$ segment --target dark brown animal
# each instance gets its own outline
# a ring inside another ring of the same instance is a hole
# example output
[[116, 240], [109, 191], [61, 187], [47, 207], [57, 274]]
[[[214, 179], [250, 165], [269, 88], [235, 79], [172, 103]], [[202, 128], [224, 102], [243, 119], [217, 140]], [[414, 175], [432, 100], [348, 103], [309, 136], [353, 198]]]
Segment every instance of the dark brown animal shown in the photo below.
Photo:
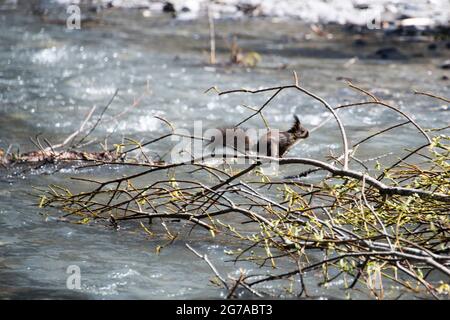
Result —
[[264, 155], [276, 157], [282, 157], [301, 139], [305, 139], [309, 136], [309, 132], [306, 128], [302, 126], [300, 121], [298, 117], [294, 114], [294, 122], [292, 126], [289, 130], [285, 131], [274, 131], [269, 129], [267, 133], [262, 137], [258, 140], [257, 149], [257, 153], [260, 155]]
[[251, 150], [260, 155], [278, 157], [282, 157], [301, 139], [306, 139], [309, 135], [308, 130], [302, 126], [298, 117], [294, 114], [294, 122], [290, 129], [286, 131], [273, 130], [271, 129], [263, 130], [262, 134], [257, 134], [256, 130], [237, 128], [221, 128], [217, 129], [216, 134], [207, 138], [211, 140], [207, 145], [212, 145], [214, 149], [221, 146], [224, 147], [228, 147], [242, 153], [246, 153]]

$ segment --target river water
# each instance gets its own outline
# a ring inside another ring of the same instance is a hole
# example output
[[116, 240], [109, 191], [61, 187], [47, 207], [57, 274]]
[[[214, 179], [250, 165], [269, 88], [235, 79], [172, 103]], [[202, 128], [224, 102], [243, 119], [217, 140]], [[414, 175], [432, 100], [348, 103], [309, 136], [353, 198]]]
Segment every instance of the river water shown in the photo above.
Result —
[[[93, 135], [100, 140], [113, 132], [109, 145], [125, 136], [145, 141], [167, 132], [167, 127], [152, 116], [157, 115], [170, 120], [176, 127], [192, 129], [194, 121], [201, 121], [205, 128], [237, 123], [250, 112], [241, 105], [259, 106], [268, 96], [238, 95], [220, 97], [203, 91], [215, 85], [220, 89], [255, 88], [292, 83], [291, 70], [296, 70], [304, 87], [321, 96], [333, 106], [366, 99], [361, 94], [350, 89], [342, 79], [348, 78], [411, 115], [424, 129], [448, 126], [448, 104], [413, 94], [414, 88], [449, 97], [450, 81], [442, 79], [450, 74], [439, 67], [450, 55], [448, 42], [420, 38], [388, 38], [366, 35], [360, 42], [353, 33], [331, 28], [322, 36], [315, 34], [309, 27], [298, 22], [272, 19], [242, 20], [223, 20], [216, 23], [219, 61], [228, 61], [227, 43], [235, 34], [244, 52], [255, 51], [263, 58], [256, 68], [208, 64], [208, 24], [206, 20], [180, 21], [164, 15], [146, 17], [138, 10], [104, 12], [78, 30], [67, 30], [61, 16], [45, 20], [21, 7], [17, 9], [0, 11], [0, 148], [6, 149], [10, 146], [23, 152], [35, 149], [29, 138], [40, 134], [53, 143], [59, 142], [78, 128], [93, 105], [102, 108], [118, 88], [118, 93], [102, 123]], [[251, 264], [233, 264], [225, 253], [227, 245], [203, 235], [176, 241], [156, 255], [155, 247], [168, 241], [162, 237], [149, 238], [131, 228], [116, 230], [100, 225], [76, 225], [56, 221], [37, 208], [35, 199], [29, 195], [33, 188], [56, 184], [82, 190], [83, 186], [69, 181], [70, 176], [107, 178], [128, 173], [126, 169], [103, 168], [80, 171], [67, 169], [54, 173], [51, 168], [22, 173], [2, 170], [0, 176], [0, 298], [217, 298], [223, 296], [223, 291], [210, 284], [211, 270], [184, 247], [186, 242], [209, 257], [223, 274], [234, 274], [239, 267], [254, 270], [258, 268]], [[285, 92], [264, 113], [273, 128], [288, 128], [294, 112], [310, 130], [329, 116], [322, 106], [309, 98], [293, 92]], [[403, 120], [397, 114], [378, 107], [363, 107], [339, 111], [352, 143], [372, 133]], [[387, 154], [385, 161], [393, 161], [406, 149], [424, 142], [412, 127], [405, 126], [372, 141], [370, 147], [360, 148], [359, 157], [365, 159], [381, 154]], [[323, 159], [331, 152], [340, 153], [339, 133], [331, 120], [290, 152], [294, 155]], [[338, 283], [326, 289], [315, 286], [317, 275], [312, 272], [304, 277], [314, 289], [313, 296], [344, 298]], [[81, 269], [81, 290], [70, 290], [66, 288], [67, 267], [75, 264]], [[151, 153], [165, 154], [171, 146], [168, 142], [152, 145]], [[384, 46], [398, 50], [386, 58], [374, 53]], [[365, 298], [363, 293], [353, 293], [353, 298]], [[256, 116], [251, 125], [262, 126]]]

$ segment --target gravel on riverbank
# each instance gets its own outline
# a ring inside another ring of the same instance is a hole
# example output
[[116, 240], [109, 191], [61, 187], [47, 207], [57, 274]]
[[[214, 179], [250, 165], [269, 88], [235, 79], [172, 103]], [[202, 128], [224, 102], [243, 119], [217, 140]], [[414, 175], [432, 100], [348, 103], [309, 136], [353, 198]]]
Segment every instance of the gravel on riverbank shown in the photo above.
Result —
[[415, 1], [401, 0], [304, 0], [300, 1], [296, 0], [217, 0], [213, 1], [207, 0], [125, 0], [50, 0], [58, 4], [81, 3], [91, 3], [95, 6], [126, 8], [136, 8], [148, 10], [147, 14], [164, 11], [173, 13], [178, 19], [194, 19], [206, 15], [209, 3], [215, 17], [231, 17], [236, 18], [248, 16], [258, 16], [301, 20], [310, 23], [331, 23], [367, 26], [371, 28], [390, 25], [404, 27], [413, 26], [417, 28], [430, 28], [438, 26], [448, 26], [450, 21], [450, 0], [419, 0]]

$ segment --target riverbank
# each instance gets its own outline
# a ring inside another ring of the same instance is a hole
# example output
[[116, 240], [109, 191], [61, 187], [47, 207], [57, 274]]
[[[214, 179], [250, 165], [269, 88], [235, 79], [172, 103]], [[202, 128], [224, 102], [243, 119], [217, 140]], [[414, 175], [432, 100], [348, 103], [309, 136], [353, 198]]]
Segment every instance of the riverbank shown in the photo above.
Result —
[[[299, 20], [308, 23], [352, 25], [366, 26], [370, 28], [386, 28], [413, 27], [419, 29], [424, 29], [449, 25], [450, 13], [450, 3], [445, 0], [424, 1], [388, 0], [369, 1], [359, 0], [335, 0], [331, 1], [319, 0], [306, 0], [302, 1], [290, 0], [275, 1], [271, 0], [229, 0], [213, 1], [201, 0], [197, 1], [187, 0], [171, 0], [167, 1], [155, 0], [102, 0], [98, 1], [77, 1], [82, 4], [87, 2], [90, 7], [98, 10], [108, 8], [124, 8], [149, 10], [145, 14], [168, 12], [173, 13], [178, 19], [195, 19], [207, 15], [209, 9], [215, 18], [228, 17], [234, 18], [249, 17], [268, 17]], [[50, 2], [65, 5], [75, 2], [66, 0], [54, 0]]]

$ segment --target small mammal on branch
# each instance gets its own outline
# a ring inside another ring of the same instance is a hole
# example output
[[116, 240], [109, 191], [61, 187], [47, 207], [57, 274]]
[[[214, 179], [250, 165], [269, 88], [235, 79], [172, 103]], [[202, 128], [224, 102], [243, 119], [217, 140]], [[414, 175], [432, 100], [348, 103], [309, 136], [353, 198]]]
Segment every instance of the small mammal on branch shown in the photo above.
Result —
[[263, 133], [258, 135], [255, 129], [245, 129], [236, 127], [232, 128], [217, 128], [215, 134], [206, 137], [210, 142], [205, 146], [212, 146], [213, 150], [219, 147], [230, 147], [237, 151], [246, 153], [252, 151], [262, 155], [282, 158], [300, 139], [305, 139], [309, 136], [309, 132], [301, 123], [299, 119], [296, 115], [293, 115], [294, 119], [294, 122], [290, 129], [286, 131], [282, 131], [270, 129], [266, 129], [258, 130]]

